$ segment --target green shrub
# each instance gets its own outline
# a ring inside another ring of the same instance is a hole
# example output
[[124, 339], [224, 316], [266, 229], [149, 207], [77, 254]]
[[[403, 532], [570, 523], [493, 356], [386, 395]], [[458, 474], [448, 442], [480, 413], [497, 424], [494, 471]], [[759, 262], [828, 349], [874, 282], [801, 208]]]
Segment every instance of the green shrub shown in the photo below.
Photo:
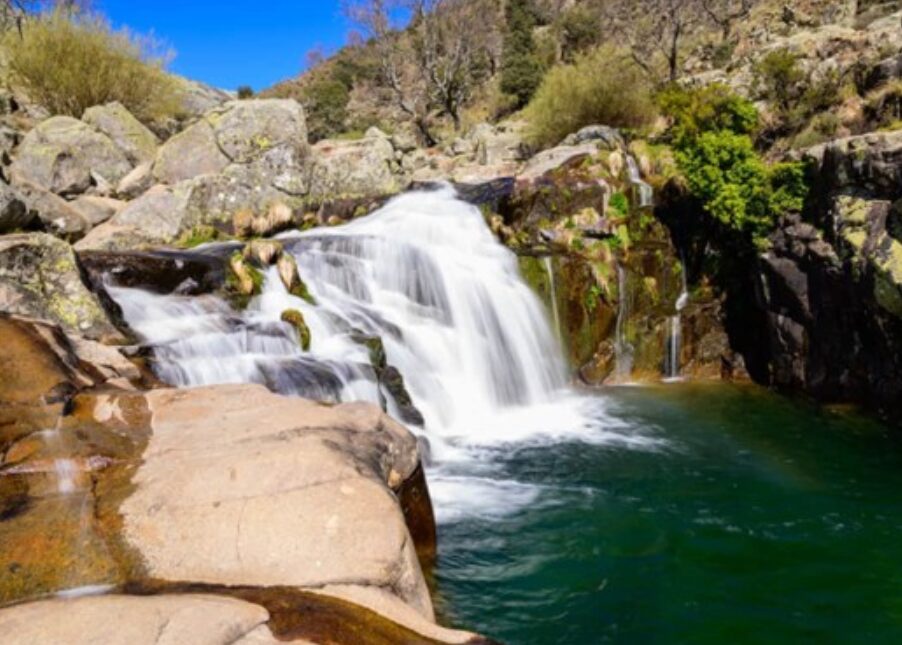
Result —
[[243, 85], [237, 88], [237, 97], [242, 100], [249, 99], [253, 97], [255, 93], [252, 87], [245, 85]]
[[769, 166], [759, 156], [749, 133], [755, 130], [754, 109], [746, 100], [731, 95], [724, 88], [683, 90], [683, 94], [674, 93], [662, 103], [673, 121], [675, 153], [678, 165], [692, 194], [700, 200], [706, 212], [719, 223], [754, 240], [760, 240], [771, 231], [777, 216], [786, 212], [801, 210], [808, 191], [804, 167], [801, 163], [782, 163]]
[[335, 136], [346, 129], [347, 111], [350, 95], [348, 87], [338, 79], [328, 76], [316, 80], [304, 88], [302, 102], [305, 106], [309, 136], [314, 141]]
[[559, 20], [560, 37], [562, 54], [565, 61], [572, 62], [577, 54], [581, 53], [599, 44], [601, 34], [598, 28], [598, 16], [588, 7], [577, 5], [564, 10]]
[[699, 89], [688, 89], [675, 85], [669, 86], [658, 94], [657, 101], [663, 113], [668, 115], [672, 120], [671, 133], [678, 146], [681, 141], [694, 138], [706, 131], [728, 130], [737, 134], [753, 134], [758, 125], [758, 112], [751, 102], [739, 96], [724, 84], [713, 84]]
[[651, 94], [651, 89], [646, 77], [638, 66], [613, 47], [601, 47], [587, 54], [579, 56], [573, 64], [558, 66], [549, 71], [525, 113], [530, 124], [529, 137], [535, 143], [541, 145], [556, 144], [565, 136], [587, 125], [598, 123], [621, 128], [640, 128], [652, 123], [657, 113]]
[[175, 78], [164, 72], [165, 56], [154, 55], [155, 43], [145, 38], [140, 38], [125, 30], [114, 31], [106, 21], [95, 15], [58, 10], [29, 18], [24, 24], [21, 37], [16, 29], [3, 35], [2, 43], [14, 81], [21, 84], [30, 97], [52, 113], [79, 117], [89, 107], [117, 100], [141, 121], [148, 122], [176, 115], [181, 108], [180, 86]]
[[780, 110], [788, 113], [803, 92], [802, 85], [807, 76], [798, 64], [799, 56], [787, 49], [780, 49], [769, 53], [754, 66], [755, 83], [766, 97], [777, 105]]

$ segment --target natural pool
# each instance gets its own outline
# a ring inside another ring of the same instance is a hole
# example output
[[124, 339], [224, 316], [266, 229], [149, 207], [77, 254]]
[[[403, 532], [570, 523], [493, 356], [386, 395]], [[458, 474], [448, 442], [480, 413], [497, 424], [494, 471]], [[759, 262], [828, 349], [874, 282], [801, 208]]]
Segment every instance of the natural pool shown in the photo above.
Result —
[[607, 390], [601, 397], [606, 414], [659, 441], [629, 447], [619, 443], [544, 443], [496, 449], [494, 478], [519, 482], [512, 508], [489, 507], [486, 513], [447, 518], [441, 527], [437, 581], [440, 608], [450, 620], [508, 643], [900, 643], [902, 636], [902, 443], [888, 428], [870, 420], [789, 400], [755, 387], [685, 384], [662, 387], [627, 387]]

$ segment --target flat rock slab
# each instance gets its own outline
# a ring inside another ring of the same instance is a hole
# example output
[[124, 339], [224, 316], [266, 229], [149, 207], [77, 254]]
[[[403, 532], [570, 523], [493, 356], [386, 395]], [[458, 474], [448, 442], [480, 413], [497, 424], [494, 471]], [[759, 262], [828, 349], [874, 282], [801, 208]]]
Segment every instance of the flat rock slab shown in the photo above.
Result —
[[[330, 584], [352, 584], [387, 589], [431, 621], [432, 606], [407, 526], [393, 490], [414, 473], [419, 459], [414, 437], [375, 406], [364, 404], [329, 406], [272, 394], [261, 386], [242, 385], [180, 390], [158, 390], [145, 394], [151, 414], [152, 433], [140, 466], [132, 479], [134, 490], [120, 507], [125, 544], [139, 554], [149, 579], [227, 585], [318, 587]], [[96, 415], [101, 422], [110, 413], [100, 397]]]

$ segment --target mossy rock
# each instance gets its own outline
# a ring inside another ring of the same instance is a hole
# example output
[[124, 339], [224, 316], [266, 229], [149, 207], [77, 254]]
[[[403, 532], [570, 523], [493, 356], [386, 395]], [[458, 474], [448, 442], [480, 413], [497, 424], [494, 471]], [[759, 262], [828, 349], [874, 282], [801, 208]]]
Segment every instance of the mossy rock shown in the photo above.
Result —
[[301, 348], [305, 351], [309, 351], [311, 343], [311, 334], [303, 315], [299, 310], [293, 309], [289, 309], [282, 312], [281, 317], [282, 322], [289, 324], [296, 330]]

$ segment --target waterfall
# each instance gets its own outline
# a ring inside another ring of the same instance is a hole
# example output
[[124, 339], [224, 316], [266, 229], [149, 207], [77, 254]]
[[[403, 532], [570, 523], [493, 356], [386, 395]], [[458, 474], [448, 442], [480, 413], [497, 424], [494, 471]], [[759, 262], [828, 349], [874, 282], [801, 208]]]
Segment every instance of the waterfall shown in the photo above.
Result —
[[76, 462], [67, 456], [68, 452], [64, 445], [61, 432], [62, 416], [60, 416], [53, 428], [46, 429], [39, 433], [43, 440], [51, 460], [57, 492], [62, 495], [67, 495], [75, 492], [78, 470]]
[[[389, 393], [381, 392], [360, 335], [381, 337], [388, 362], [400, 370], [412, 399], [424, 418], [424, 428], [411, 428], [428, 440], [434, 462], [428, 475], [440, 521], [499, 502], [513, 510], [534, 495], [516, 483], [491, 479], [491, 456], [515, 443], [558, 440], [642, 442], [642, 438], [614, 431], [623, 425], [606, 415], [602, 399], [580, 396], [569, 389], [565, 360], [540, 301], [519, 275], [515, 255], [495, 240], [478, 209], [457, 199], [451, 187], [401, 194], [370, 215], [341, 226], [284, 234], [278, 238], [297, 261], [299, 270], [317, 304], [313, 306], [287, 292], [274, 268], [266, 274], [262, 294], [251, 301], [244, 312], [236, 312], [216, 296], [158, 295], [134, 289], [111, 287], [109, 292], [120, 305], [126, 319], [152, 350], [159, 377], [178, 386], [255, 381], [281, 393], [338, 401], [387, 401], [389, 413], [396, 409]], [[281, 312], [290, 308], [301, 311], [312, 333], [309, 351], [302, 350], [290, 326], [280, 321]]]
[[642, 178], [638, 165], [635, 159], [632, 155], [626, 154], [626, 165], [630, 182], [634, 187], [638, 195], [638, 207], [643, 208], [652, 206], [654, 196], [652, 187], [646, 182]]
[[680, 358], [682, 335], [682, 323], [681, 314], [689, 300], [689, 295], [685, 269], [682, 270], [682, 290], [675, 303], [675, 314], [669, 318], [669, 331], [667, 347], [667, 357], [665, 369], [666, 375], [666, 380], [671, 381], [679, 380], [680, 376]]
[[555, 335], [559, 343], [563, 342], [560, 319], [556, 290], [556, 284], [553, 266], [552, 256], [543, 256], [543, 265], [548, 276], [549, 284], [549, 295], [554, 326]]
[[626, 338], [626, 327], [630, 313], [628, 286], [628, 272], [621, 264], [617, 262], [618, 288], [618, 308], [615, 326], [615, 339], [614, 343], [615, 355], [615, 375], [618, 381], [628, 381], [632, 373], [634, 348]]

